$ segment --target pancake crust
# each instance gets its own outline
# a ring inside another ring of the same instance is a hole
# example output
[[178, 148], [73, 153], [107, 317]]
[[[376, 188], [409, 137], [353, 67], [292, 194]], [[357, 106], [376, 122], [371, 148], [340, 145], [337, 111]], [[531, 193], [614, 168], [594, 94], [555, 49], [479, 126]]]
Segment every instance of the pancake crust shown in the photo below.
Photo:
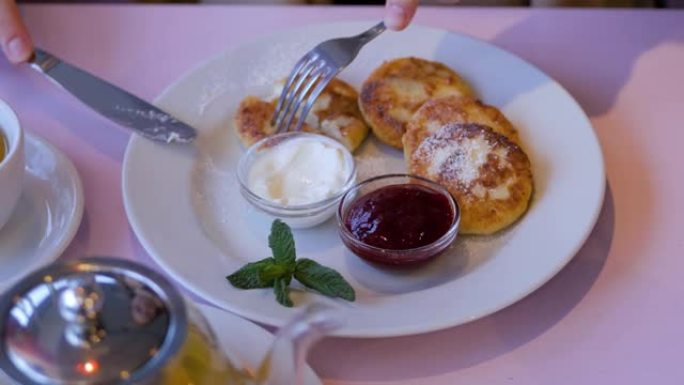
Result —
[[398, 148], [402, 148], [402, 137], [405, 131], [406, 124], [411, 118], [415, 111], [428, 99], [451, 95], [458, 97], [474, 96], [472, 89], [458, 74], [444, 64], [417, 58], [409, 57], [392, 60], [384, 63], [372, 72], [362, 86], [359, 101], [361, 111], [375, 134], [381, 141]]
[[[350, 151], [354, 151], [368, 135], [369, 129], [362, 116], [357, 103], [358, 95], [355, 89], [345, 82], [338, 79], [333, 79], [319, 96], [307, 117], [302, 127], [303, 131], [318, 133], [334, 138], [346, 146]], [[266, 101], [254, 96], [249, 96], [242, 100], [233, 118], [233, 126], [243, 145], [247, 147], [275, 132], [275, 128], [271, 125], [270, 120], [275, 110], [277, 98], [271, 101]], [[274, 94], [279, 95], [282, 88], [281, 83]], [[294, 122], [290, 128], [294, 130]]]
[[533, 181], [530, 162], [527, 156], [521, 148], [506, 137], [483, 125], [475, 124], [452, 124], [443, 126], [424, 137], [415, 150], [407, 159], [409, 172], [432, 180], [445, 186], [458, 201], [461, 209], [460, 234], [492, 234], [512, 224], [526, 212], [533, 190]]
[[448, 123], [466, 124], [473, 123], [488, 126], [494, 131], [505, 136], [514, 143], [520, 144], [517, 130], [497, 108], [487, 105], [476, 99], [450, 96], [428, 100], [418, 109], [408, 123], [402, 140], [406, 158], [412, 154], [423, 139]]

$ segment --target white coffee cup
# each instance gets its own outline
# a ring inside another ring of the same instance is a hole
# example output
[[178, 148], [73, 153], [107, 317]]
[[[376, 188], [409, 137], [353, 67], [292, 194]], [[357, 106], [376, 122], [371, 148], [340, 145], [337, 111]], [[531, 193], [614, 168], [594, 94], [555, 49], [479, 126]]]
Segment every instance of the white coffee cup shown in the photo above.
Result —
[[0, 162], [0, 229], [8, 222], [19, 200], [23, 187], [25, 168], [24, 135], [17, 117], [13, 110], [4, 101], [0, 100], [0, 132], [3, 136], [7, 145], [5, 156]]

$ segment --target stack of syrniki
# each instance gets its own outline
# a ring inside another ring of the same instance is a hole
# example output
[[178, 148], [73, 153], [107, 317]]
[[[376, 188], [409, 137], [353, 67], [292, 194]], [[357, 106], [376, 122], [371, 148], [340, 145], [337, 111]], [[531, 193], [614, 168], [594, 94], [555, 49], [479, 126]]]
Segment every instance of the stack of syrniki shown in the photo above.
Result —
[[491, 234], [512, 224], [527, 210], [533, 189], [533, 181], [529, 159], [519, 145], [520, 140], [516, 129], [499, 110], [476, 99], [469, 85], [455, 72], [442, 64], [414, 58], [403, 58], [384, 63], [362, 85], [359, 102], [363, 113], [376, 136], [387, 144], [403, 148], [409, 173], [425, 177], [445, 186], [458, 201], [461, 209], [460, 233], [479, 234]]
[[[333, 79], [316, 101], [303, 126], [304, 131], [321, 133], [338, 140], [353, 152], [360, 145], [368, 134], [370, 128], [379, 140], [394, 147], [403, 148], [409, 173], [427, 178], [445, 186], [458, 201], [461, 209], [460, 233], [491, 234], [512, 224], [527, 210], [533, 190], [533, 180], [530, 161], [521, 147], [517, 130], [499, 110], [477, 99], [473, 90], [458, 73], [441, 63], [411, 57], [392, 60], [384, 63], [374, 70], [362, 85], [360, 93], [342, 80]], [[247, 147], [274, 132], [271, 120], [277, 101], [275, 95], [270, 101], [248, 96], [241, 103], [232, 121], [238, 136]]]

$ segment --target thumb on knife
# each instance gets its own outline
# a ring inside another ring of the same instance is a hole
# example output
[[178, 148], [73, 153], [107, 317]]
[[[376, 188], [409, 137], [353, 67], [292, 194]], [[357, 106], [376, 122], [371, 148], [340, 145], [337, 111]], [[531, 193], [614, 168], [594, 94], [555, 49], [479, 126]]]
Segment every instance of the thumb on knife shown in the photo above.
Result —
[[21, 18], [18, 8], [14, 0], [0, 0], [0, 45], [8, 60], [13, 63], [19, 63], [29, 60], [33, 50], [33, 45], [27, 29]]

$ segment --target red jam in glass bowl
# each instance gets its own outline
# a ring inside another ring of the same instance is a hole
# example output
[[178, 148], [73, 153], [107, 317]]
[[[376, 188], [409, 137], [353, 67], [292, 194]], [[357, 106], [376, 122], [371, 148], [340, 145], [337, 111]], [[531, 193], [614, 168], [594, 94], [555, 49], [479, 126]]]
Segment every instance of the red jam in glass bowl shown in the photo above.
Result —
[[444, 187], [422, 178], [408, 175], [386, 175], [367, 180], [350, 189], [342, 199], [338, 212], [338, 223], [342, 242], [353, 252], [360, 257], [373, 262], [391, 265], [410, 265], [431, 259], [442, 253], [453, 241], [457, 234], [460, 215], [458, 204]]

